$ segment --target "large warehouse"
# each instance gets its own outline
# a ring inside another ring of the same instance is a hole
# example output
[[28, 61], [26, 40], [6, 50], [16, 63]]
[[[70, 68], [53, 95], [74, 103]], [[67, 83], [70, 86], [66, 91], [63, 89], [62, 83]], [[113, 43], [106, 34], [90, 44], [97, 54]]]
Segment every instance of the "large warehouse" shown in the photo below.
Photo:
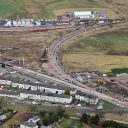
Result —
[[77, 11], [79, 12], [74, 12], [74, 17], [76, 18], [87, 19], [93, 17], [94, 17], [94, 16], [91, 11]]

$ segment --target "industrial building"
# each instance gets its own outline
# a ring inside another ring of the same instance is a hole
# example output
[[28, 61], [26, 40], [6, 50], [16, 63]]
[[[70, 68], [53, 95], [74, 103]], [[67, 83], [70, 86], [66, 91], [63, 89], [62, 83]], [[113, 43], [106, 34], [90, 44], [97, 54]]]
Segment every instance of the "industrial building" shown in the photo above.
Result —
[[76, 12], [73, 12], [73, 14], [75, 18], [86, 19], [94, 18], [95, 17], [91, 11], [80, 11]]

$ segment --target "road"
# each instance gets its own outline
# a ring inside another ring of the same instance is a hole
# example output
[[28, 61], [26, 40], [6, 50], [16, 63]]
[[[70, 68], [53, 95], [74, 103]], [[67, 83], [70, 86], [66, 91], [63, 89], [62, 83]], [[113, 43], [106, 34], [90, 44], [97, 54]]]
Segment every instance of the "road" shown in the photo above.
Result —
[[108, 110], [110, 109], [103, 110], [100, 110], [92, 109], [88, 107], [83, 107], [73, 106], [65, 107], [65, 105], [60, 104], [62, 105], [57, 104], [43, 103], [41, 105], [35, 104], [30, 103], [32, 102], [22, 101], [17, 101], [13, 102], [8, 102], [8, 105], [11, 106], [21, 106], [34, 107], [38, 109], [47, 109], [58, 110], [56, 109], [61, 108], [67, 111], [74, 112], [83, 113], [87, 112], [88, 113], [94, 112], [92, 113], [128, 113], [128, 109], [121, 109], [123, 110], [119, 109]]

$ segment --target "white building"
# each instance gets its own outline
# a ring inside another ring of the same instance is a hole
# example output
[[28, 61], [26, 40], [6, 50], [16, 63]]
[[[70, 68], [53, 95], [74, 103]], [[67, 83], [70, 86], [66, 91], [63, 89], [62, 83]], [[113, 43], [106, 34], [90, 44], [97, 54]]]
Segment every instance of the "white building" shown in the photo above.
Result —
[[23, 91], [21, 92], [20, 93], [20, 98], [23, 99], [28, 99], [39, 100], [51, 102], [64, 103], [69, 104], [67, 103], [71, 103], [73, 99], [72, 96], [61, 95], [59, 94], [43, 93], [34, 91]]
[[61, 85], [62, 86], [55, 84], [51, 84], [47, 85], [42, 85], [44, 86], [40, 85], [39, 85], [37, 90], [48, 93], [60, 94], [64, 94], [66, 90], [69, 90], [70, 94], [72, 95], [76, 93], [76, 89], [72, 88], [68, 88]]
[[28, 89], [32, 86], [31, 85], [23, 83], [17, 83], [19, 82], [15, 83], [13, 82], [12, 81], [11, 86], [16, 88], [16, 87], [20, 89]]
[[6, 115], [2, 114], [4, 115], [0, 115], [0, 121], [2, 121], [6, 119], [7, 118]]
[[32, 122], [36, 123], [40, 121], [40, 117], [37, 115], [35, 116], [34, 116], [28, 120], [28, 122]]
[[7, 80], [1, 80], [0, 78], [0, 84], [3, 85], [7, 85], [11, 86], [11, 81]]
[[0, 84], [7, 85], [8, 85], [14, 88], [24, 89], [29, 90], [27, 89], [34, 91], [38, 91], [48, 93], [60, 94], [64, 94], [66, 90], [69, 90], [70, 94], [73, 95], [76, 93], [76, 89], [72, 88], [68, 88], [63, 86], [63, 85], [52, 84], [50, 83], [46, 85], [47, 84], [41, 83], [31, 83], [30, 81], [26, 81], [16, 80], [13, 78], [9, 78], [1, 77], [0, 80]]
[[0, 76], [1, 76], [6, 72], [5, 68], [2, 68], [0, 63]]
[[20, 124], [20, 128], [38, 128], [37, 124], [31, 121], [32, 122], [25, 121], [27, 122], [23, 122], [25, 123]]
[[6, 97], [17, 98], [19, 97], [19, 93], [17, 92], [5, 90], [0, 90], [0, 96]]
[[90, 96], [82, 92], [78, 91], [77, 91], [75, 95], [75, 99], [78, 100], [83, 101], [87, 103], [93, 104], [97, 104], [98, 100], [99, 99], [91, 95]]
[[74, 12], [74, 14], [73, 14], [75, 18], [88, 19], [93, 17], [94, 16], [91, 11], [77, 11], [79, 12]]
[[12, 23], [9, 19], [4, 26], [6, 27], [10, 27], [12, 24]]

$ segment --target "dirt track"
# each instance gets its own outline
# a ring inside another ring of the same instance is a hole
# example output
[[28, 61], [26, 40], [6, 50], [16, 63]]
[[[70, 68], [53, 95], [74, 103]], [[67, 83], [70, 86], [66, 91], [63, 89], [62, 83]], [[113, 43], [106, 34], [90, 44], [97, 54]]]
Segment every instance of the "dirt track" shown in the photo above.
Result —
[[33, 116], [35, 115], [31, 113], [25, 113], [19, 112], [15, 115], [14, 115], [12, 119], [18, 120], [19, 122], [23, 122], [28, 120], [29, 119]]

